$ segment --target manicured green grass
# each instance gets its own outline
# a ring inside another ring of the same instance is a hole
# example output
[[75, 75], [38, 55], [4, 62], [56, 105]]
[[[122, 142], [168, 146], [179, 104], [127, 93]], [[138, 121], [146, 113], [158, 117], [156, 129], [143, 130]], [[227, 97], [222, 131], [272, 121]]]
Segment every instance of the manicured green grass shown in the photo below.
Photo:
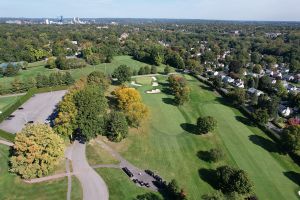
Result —
[[86, 153], [87, 159], [90, 165], [107, 164], [118, 164], [119, 162], [118, 160], [114, 158], [111, 154], [104, 149], [97, 143], [95, 141], [91, 141], [87, 146], [86, 149]]
[[[80, 69], [69, 70], [69, 71], [75, 79], [79, 79], [80, 77], [85, 76], [94, 71], [101, 71], [107, 74], [112, 74], [114, 70], [115, 69], [119, 66], [124, 64], [132, 68], [132, 70], [137, 70], [137, 71], [142, 67], [146, 66], [147, 64], [134, 60], [129, 56], [116, 56], [111, 63], [104, 64], [100, 64], [95, 66], [88, 66], [84, 68]], [[10, 87], [10, 84], [16, 77], [22, 79], [26, 79], [31, 77], [35, 77], [38, 73], [45, 75], [48, 75], [53, 72], [60, 71], [56, 69], [48, 69], [44, 67], [45, 63], [43, 62], [36, 62], [38, 63], [34, 63], [30, 64], [30, 68], [26, 70], [21, 70], [17, 76], [0, 78], [0, 84], [7, 87]], [[160, 66], [159, 68], [158, 66], [158, 71], [162, 72], [164, 67], [165, 66]]]
[[128, 178], [126, 174], [119, 169], [110, 169], [104, 168], [106, 169], [96, 169], [97, 173], [99, 173], [106, 183], [108, 187], [109, 190], [110, 200], [132, 200], [138, 195], [144, 194], [152, 191], [145, 188], [142, 188], [137, 186]]
[[71, 200], [82, 200], [83, 196], [82, 188], [80, 183], [78, 179], [74, 176], [72, 176], [72, 183], [71, 196]]
[[[255, 186], [254, 191], [260, 199], [270, 199], [274, 200], [289, 199], [297, 199], [296, 191], [300, 187], [288, 177], [295, 172], [299, 174], [300, 170], [288, 156], [281, 155], [277, 153], [277, 147], [272, 140], [265, 135], [260, 129], [247, 124], [249, 120], [237, 110], [224, 104], [224, 99], [196, 80], [192, 77], [186, 76], [191, 87], [191, 101], [185, 105], [178, 108], [172, 105], [172, 96], [164, 94], [148, 95], [143, 91], [150, 88], [144, 87], [139, 88], [143, 97], [144, 101], [149, 107], [151, 112], [151, 116], [148, 127], [132, 131], [127, 140], [119, 144], [114, 145], [128, 160], [143, 169], [151, 169], [157, 172], [167, 180], [174, 178], [178, 180], [181, 187], [185, 188], [190, 199], [199, 199], [202, 195], [213, 191], [212, 187], [207, 180], [209, 174], [207, 169], [214, 169], [218, 166], [228, 164], [242, 169], [248, 172]], [[190, 129], [196, 121], [197, 117], [209, 115], [215, 117], [218, 122], [218, 126], [215, 132], [207, 135], [198, 136], [190, 133]], [[222, 148], [226, 154], [225, 160], [217, 164], [210, 164], [198, 158], [197, 151], [205, 151], [217, 147]]]
[[[8, 160], [9, 150], [7, 146], [0, 145], [0, 199], [29, 200], [27, 199], [36, 200], [50, 200], [65, 199], [67, 192], [67, 177], [59, 180], [43, 183], [33, 184], [28, 184], [21, 181], [20, 178], [15, 175], [8, 172]], [[73, 196], [78, 196], [77, 191], [78, 193], [79, 189], [76, 190]]]
[[152, 77], [148, 77], [144, 76], [146, 77], [139, 77], [135, 78], [136, 83], [143, 85], [151, 85], [152, 81]]
[[9, 107], [15, 103], [20, 97], [21, 96], [14, 96], [10, 97], [0, 97], [0, 111], [3, 112]]

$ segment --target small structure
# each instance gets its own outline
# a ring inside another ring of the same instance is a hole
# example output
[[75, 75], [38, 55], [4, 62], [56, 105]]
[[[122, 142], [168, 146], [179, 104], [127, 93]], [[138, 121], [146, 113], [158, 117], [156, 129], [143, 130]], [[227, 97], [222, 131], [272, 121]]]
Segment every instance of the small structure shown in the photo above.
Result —
[[292, 111], [289, 107], [284, 107], [286, 106], [281, 105], [279, 109], [280, 114], [284, 117], [289, 117], [291, 115]]

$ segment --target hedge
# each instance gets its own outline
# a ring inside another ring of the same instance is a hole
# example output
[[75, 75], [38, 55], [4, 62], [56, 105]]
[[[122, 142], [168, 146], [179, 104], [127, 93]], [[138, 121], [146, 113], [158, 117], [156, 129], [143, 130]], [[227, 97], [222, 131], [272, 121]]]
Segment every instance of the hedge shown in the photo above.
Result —
[[[69, 86], [54, 86], [56, 87], [38, 88], [40, 89], [34, 88], [30, 89], [24, 96], [20, 97], [18, 101], [17, 101], [7, 109], [0, 115], [0, 123], [4, 121], [7, 118], [16, 110], [20, 107], [34, 95], [40, 93], [44, 93], [54, 91], [56, 91], [68, 89]], [[4, 131], [0, 129], [0, 138], [2, 138], [13, 142], [15, 136], [12, 134]]]

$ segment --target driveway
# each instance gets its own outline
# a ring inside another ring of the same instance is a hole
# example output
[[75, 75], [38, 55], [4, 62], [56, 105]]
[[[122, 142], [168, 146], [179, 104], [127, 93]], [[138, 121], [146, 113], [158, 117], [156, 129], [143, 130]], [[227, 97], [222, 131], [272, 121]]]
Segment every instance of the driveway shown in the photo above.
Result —
[[54, 91], [56, 92], [52, 92], [37, 94], [31, 98], [20, 107], [24, 108], [21, 110], [17, 110], [11, 115], [15, 115], [16, 116], [9, 120], [4, 120], [0, 125], [0, 129], [4, 130], [11, 133], [16, 133], [20, 131], [25, 125], [28, 121], [30, 121], [44, 123], [47, 118], [52, 114], [55, 109], [57, 104], [61, 101], [66, 92], [67, 91]]
[[86, 155], [85, 151], [86, 149], [86, 145], [82, 144], [77, 141], [76, 140], [72, 146], [71, 161], [72, 159], [73, 174], [78, 178], [81, 184], [83, 192], [83, 200], [108, 200], [109, 198], [109, 194], [108, 189], [104, 181], [100, 176], [93, 168], [91, 168], [86, 159]]

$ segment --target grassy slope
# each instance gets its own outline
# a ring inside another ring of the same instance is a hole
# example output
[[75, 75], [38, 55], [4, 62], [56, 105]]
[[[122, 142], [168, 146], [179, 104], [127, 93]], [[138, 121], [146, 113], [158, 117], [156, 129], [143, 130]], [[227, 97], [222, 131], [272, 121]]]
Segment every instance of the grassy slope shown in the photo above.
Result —
[[33, 184], [28, 184], [24, 183], [15, 175], [8, 173], [8, 164], [7, 166], [8, 158], [8, 147], [1, 145], [0, 146], [0, 199], [21, 199], [28, 200], [26, 199], [39, 200], [48, 200], [65, 199], [67, 192], [67, 178], [45, 183]]
[[20, 97], [21, 96], [16, 96], [14, 97], [1, 97], [0, 100], [0, 111], [4, 112], [5, 110], [17, 101]]
[[[80, 69], [69, 70], [72, 75], [75, 79], [79, 79], [82, 76], [88, 75], [90, 73], [94, 71], [100, 71], [108, 73], [106, 74], [111, 74], [114, 70], [114, 69], [123, 64], [130, 66], [134, 71], [134, 69], [139, 70], [139, 68], [147, 65], [147, 64], [134, 60], [129, 56], [117, 56], [113, 59], [112, 63], [105, 64], [101, 64], [94, 66], [90, 66]], [[30, 77], [34, 77], [39, 73], [47, 75], [53, 72], [57, 71], [57, 69], [46, 69], [43, 62], [36, 62], [38, 63], [34, 63], [30, 64], [30, 68], [26, 70], [22, 71], [20, 71], [18, 75], [14, 77], [8, 77], [0, 78], [0, 84], [9, 87], [9, 83], [10, 83], [17, 77], [21, 79], [25, 79]], [[158, 66], [158, 71], [163, 71], [163, 66], [159, 67]]]
[[108, 186], [110, 196], [110, 200], [130, 200], [134, 199], [137, 195], [144, 194], [152, 191], [149, 190], [144, 188], [138, 187], [131, 181], [130, 180], [120, 169], [109, 169], [105, 168], [107, 169], [98, 169], [96, 170], [101, 176], [107, 184]]
[[[176, 178], [180, 183], [182, 187], [186, 188], [191, 199], [199, 199], [200, 196], [213, 190], [211, 186], [199, 177], [199, 170], [218, 167], [198, 159], [196, 155], [199, 150], [208, 150], [213, 147], [217, 146], [223, 148], [227, 154], [226, 163], [237, 166], [247, 171], [250, 175], [255, 185], [255, 191], [260, 199], [297, 199], [295, 192], [298, 187], [295, 183], [286, 177], [284, 173], [290, 171], [300, 172], [299, 167], [295, 166], [289, 157], [280, 155], [274, 152], [270, 152], [265, 149], [270, 148], [276, 149], [276, 145], [258, 129], [239, 122], [245, 118], [239, 111], [220, 103], [220, 98], [214, 93], [204, 86], [200, 87], [200, 82], [190, 78], [189, 82], [192, 88], [191, 99], [190, 103], [178, 109], [168, 103], [171, 97], [164, 94], [152, 95], [147, 95], [142, 92], [146, 104], [150, 107], [152, 115], [148, 131], [143, 131], [146, 133], [131, 133], [128, 140], [115, 146], [121, 145], [124, 150], [122, 153], [128, 160], [143, 168], [149, 168], [159, 172], [166, 179]], [[186, 123], [195, 123], [196, 118], [201, 115], [210, 115], [216, 117], [219, 124], [215, 135], [197, 136], [187, 132], [180, 126]], [[140, 88], [141, 91], [146, 88]]]
[[105, 164], [118, 164], [119, 162], [118, 160], [114, 158], [111, 154], [104, 149], [97, 143], [95, 141], [91, 141], [87, 146], [86, 149], [86, 153], [87, 159], [90, 165]]

